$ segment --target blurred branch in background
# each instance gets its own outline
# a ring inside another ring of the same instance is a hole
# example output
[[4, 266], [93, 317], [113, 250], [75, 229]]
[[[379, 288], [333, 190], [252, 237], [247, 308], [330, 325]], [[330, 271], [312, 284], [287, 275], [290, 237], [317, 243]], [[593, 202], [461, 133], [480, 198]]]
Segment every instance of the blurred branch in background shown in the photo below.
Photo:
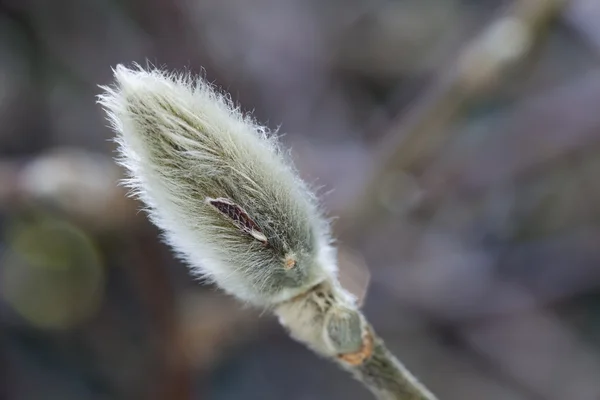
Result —
[[54, 148], [33, 157], [16, 160], [5, 159], [0, 166], [0, 209], [9, 210], [21, 207], [30, 208], [47, 209], [76, 221], [91, 229], [98, 231], [135, 230], [140, 224], [140, 219], [135, 218], [136, 203], [127, 198], [125, 189], [117, 185], [121, 172], [112, 159], [104, 154], [95, 153], [76, 148]]
[[[491, 362], [500, 373], [508, 375], [537, 398], [551, 400], [568, 399], [596, 399], [600, 394], [600, 386], [596, 378], [600, 372], [599, 353], [579, 339], [573, 331], [565, 326], [565, 322], [551, 313], [539, 310], [534, 312], [523, 313], [464, 326], [461, 333], [469, 346], [480, 355]], [[518, 292], [510, 295], [527, 295]]]
[[[473, 128], [465, 133], [466, 138], [460, 138], [433, 162], [429, 165], [420, 182], [423, 192], [423, 203], [430, 204], [442, 201], [441, 197], [451, 193], [474, 203], [494, 187], [508, 184], [515, 185], [530, 185], [551, 170], [564, 168], [564, 163], [570, 160], [593, 161], [585, 164], [592, 166], [600, 140], [600, 117], [593, 111], [600, 98], [600, 73], [594, 71], [539, 95], [521, 100], [513, 111], [494, 116], [489, 128]], [[595, 201], [599, 187], [591, 180], [587, 186], [590, 192], [589, 201]], [[475, 141], [469, 139], [476, 135], [486, 139]], [[590, 174], [581, 175], [582, 179]]]
[[600, 31], [598, 28], [597, 22], [600, 17], [600, 3], [594, 0], [575, 0], [570, 2], [569, 6], [565, 11], [563, 15], [563, 20], [575, 31], [579, 33], [582, 37], [596, 53], [600, 54]]
[[161, 261], [162, 257], [161, 251], [155, 247], [155, 237], [147, 235], [141, 235], [133, 245], [134, 252], [129, 272], [133, 275], [132, 281], [137, 283], [137, 289], [140, 293], [139, 297], [148, 311], [153, 322], [153, 329], [156, 333], [159, 352], [161, 370], [156, 374], [161, 378], [157, 380], [158, 388], [154, 390], [148, 399], [153, 400], [169, 399], [178, 400], [190, 399], [192, 391], [191, 373], [181, 336], [178, 315], [172, 311], [177, 310], [176, 295], [169, 279], [169, 275]]
[[[503, 75], [521, 61], [544, 36], [548, 24], [566, 4], [566, 0], [517, 0], [508, 12], [504, 13], [461, 51], [455, 63], [447, 67], [441, 67], [438, 78], [409, 111], [407, 115], [400, 115], [392, 125], [389, 133], [375, 151], [374, 158], [380, 161], [355, 199], [351, 200], [347, 209], [342, 212], [338, 229], [348, 242], [357, 242], [366, 232], [361, 228], [374, 218], [379, 218], [381, 209], [385, 207], [380, 198], [381, 184], [401, 180], [404, 174], [417, 177], [443, 143], [448, 141], [447, 132], [461, 113], [481, 94], [500, 83]], [[411, 198], [411, 193], [396, 187], [395, 198], [400, 199]], [[408, 185], [408, 189], [415, 189], [415, 185]]]

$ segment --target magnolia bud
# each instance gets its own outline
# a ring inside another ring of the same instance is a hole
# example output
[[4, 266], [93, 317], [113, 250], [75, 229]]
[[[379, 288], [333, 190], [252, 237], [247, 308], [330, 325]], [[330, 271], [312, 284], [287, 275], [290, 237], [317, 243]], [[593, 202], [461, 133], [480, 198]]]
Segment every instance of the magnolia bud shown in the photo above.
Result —
[[329, 223], [322, 217], [313, 195], [297, 174], [287, 156], [279, 147], [275, 137], [234, 105], [229, 97], [220, 93], [202, 78], [193, 78], [188, 75], [173, 75], [157, 70], [129, 69], [119, 65], [115, 70], [116, 86], [102, 88], [105, 92], [98, 99], [106, 111], [117, 135], [121, 163], [129, 172], [128, 186], [146, 205], [152, 221], [163, 230], [167, 241], [187, 262], [196, 273], [244, 301], [261, 306], [271, 306], [290, 299], [335, 276], [336, 268], [334, 251], [330, 245]]
[[122, 164], [129, 172], [128, 185], [145, 204], [153, 222], [163, 230], [167, 240], [197, 273], [242, 300], [258, 306], [271, 308], [293, 337], [319, 354], [337, 362], [365, 384], [380, 399], [401, 399], [430, 400], [434, 398], [385, 348], [358, 309], [355, 298], [340, 286], [328, 224], [320, 213], [314, 197], [279, 147], [274, 136], [233, 105], [229, 97], [219, 93], [203, 79], [182, 75], [172, 75], [156, 70], [130, 69], [120, 66], [115, 69], [116, 86], [102, 88], [106, 91], [100, 98], [116, 132]]

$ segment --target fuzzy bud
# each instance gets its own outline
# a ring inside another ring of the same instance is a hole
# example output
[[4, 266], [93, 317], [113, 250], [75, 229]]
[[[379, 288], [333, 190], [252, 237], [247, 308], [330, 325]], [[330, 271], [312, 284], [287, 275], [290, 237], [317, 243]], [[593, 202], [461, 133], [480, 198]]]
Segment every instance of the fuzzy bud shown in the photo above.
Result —
[[327, 221], [321, 215], [314, 197], [279, 147], [274, 136], [232, 104], [231, 100], [201, 78], [168, 74], [158, 70], [130, 69], [120, 66], [115, 69], [115, 87], [102, 87], [105, 91], [99, 100], [107, 112], [117, 136], [122, 165], [129, 171], [128, 185], [136, 196], [145, 203], [151, 219], [164, 233], [166, 240], [187, 262], [195, 273], [215, 283], [229, 293], [246, 302], [271, 309], [293, 337], [321, 355], [336, 362], [360, 380], [381, 400], [430, 400], [435, 399], [387, 350], [358, 309], [355, 298], [340, 285]]
[[160, 70], [129, 69], [119, 65], [115, 71], [116, 86], [104, 88], [99, 101], [105, 109], [116, 133], [122, 163], [130, 175], [127, 184], [146, 205], [151, 219], [164, 233], [166, 240], [185, 260], [195, 273], [242, 300], [258, 306], [270, 307], [293, 298], [322, 282], [334, 279], [336, 273], [335, 254], [331, 246], [328, 223], [321, 215], [313, 195], [297, 174], [287, 156], [279, 147], [275, 137], [265, 128], [241, 112], [226, 95], [220, 93], [202, 78], [169, 74]]

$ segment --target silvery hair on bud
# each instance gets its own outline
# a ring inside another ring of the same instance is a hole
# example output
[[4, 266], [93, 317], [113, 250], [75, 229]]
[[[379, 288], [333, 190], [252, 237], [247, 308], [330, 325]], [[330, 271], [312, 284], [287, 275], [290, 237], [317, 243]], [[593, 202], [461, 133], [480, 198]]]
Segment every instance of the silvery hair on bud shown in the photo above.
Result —
[[105, 87], [99, 101], [107, 112], [117, 137], [121, 159], [129, 174], [128, 184], [147, 207], [152, 221], [163, 230], [168, 243], [186, 260], [194, 271], [242, 300], [258, 306], [270, 306], [288, 300], [333, 277], [336, 272], [334, 251], [330, 245], [329, 225], [321, 215], [313, 195], [299, 178], [287, 156], [279, 147], [275, 137], [251, 118], [241, 113], [227, 95], [222, 94], [202, 78], [171, 74], [158, 70], [118, 66], [114, 71], [116, 83], [113, 87]]

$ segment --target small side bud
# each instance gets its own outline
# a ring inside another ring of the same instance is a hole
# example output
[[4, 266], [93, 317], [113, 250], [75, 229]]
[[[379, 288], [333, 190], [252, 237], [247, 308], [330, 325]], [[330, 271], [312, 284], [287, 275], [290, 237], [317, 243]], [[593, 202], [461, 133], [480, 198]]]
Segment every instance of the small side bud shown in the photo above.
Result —
[[326, 316], [325, 321], [324, 338], [329, 344], [331, 348], [335, 350], [338, 354], [354, 353], [359, 351], [363, 346], [363, 334], [364, 326], [363, 319], [357, 310], [348, 309], [344, 307], [337, 307], [330, 310]]
[[356, 307], [353, 298], [343, 289], [333, 282], [324, 282], [302, 295], [278, 306], [275, 311], [279, 318], [281, 324], [287, 328], [292, 336], [297, 340], [304, 343], [322, 356], [336, 358], [351, 365], [357, 365], [369, 357], [372, 351], [372, 342], [367, 323]]
[[287, 270], [291, 269], [295, 267], [297, 262], [296, 261], [295, 256], [292, 254], [288, 254], [290, 255], [287, 255], [284, 261], [284, 268]]

